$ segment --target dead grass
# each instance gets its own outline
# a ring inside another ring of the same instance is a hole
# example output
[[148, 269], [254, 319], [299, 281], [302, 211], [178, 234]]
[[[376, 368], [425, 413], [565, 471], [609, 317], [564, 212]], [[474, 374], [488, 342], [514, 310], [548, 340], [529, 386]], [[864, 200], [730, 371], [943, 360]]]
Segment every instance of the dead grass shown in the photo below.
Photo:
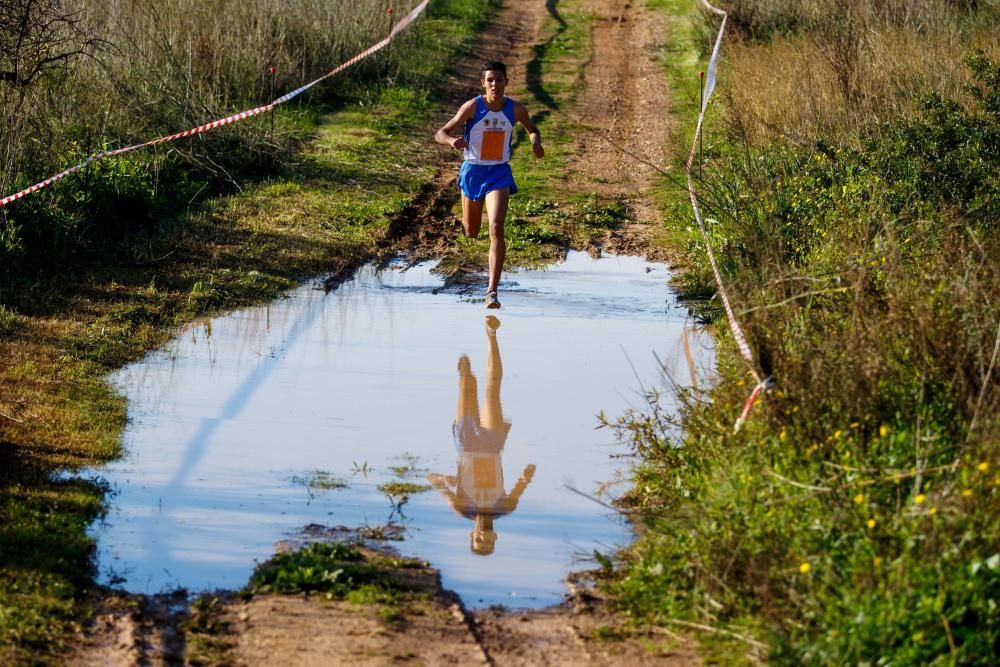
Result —
[[[1000, 55], [1000, 36], [991, 10], [972, 15], [945, 0], [924, 0], [914, 3], [869, 3], [858, 0], [814, 0], [764, 8], [759, 1], [736, 2], [734, 38], [725, 46], [728, 61], [723, 69], [731, 119], [749, 141], [759, 144], [780, 135], [805, 145], [821, 138], [851, 143], [892, 116], [912, 114], [918, 97], [932, 89], [949, 98], [965, 99], [964, 88], [971, 80], [962, 60], [978, 48], [995, 58]], [[761, 38], [762, 25], [773, 25], [764, 42]]]

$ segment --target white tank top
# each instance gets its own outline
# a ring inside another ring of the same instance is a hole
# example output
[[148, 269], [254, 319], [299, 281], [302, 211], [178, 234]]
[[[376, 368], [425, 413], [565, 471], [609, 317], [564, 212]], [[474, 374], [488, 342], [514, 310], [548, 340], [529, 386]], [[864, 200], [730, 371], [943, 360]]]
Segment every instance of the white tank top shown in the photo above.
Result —
[[480, 165], [492, 165], [506, 163], [510, 158], [514, 126], [514, 101], [506, 97], [501, 111], [490, 111], [483, 97], [479, 95], [476, 99], [476, 111], [474, 117], [466, 123], [464, 137], [467, 145], [464, 150], [464, 161]]

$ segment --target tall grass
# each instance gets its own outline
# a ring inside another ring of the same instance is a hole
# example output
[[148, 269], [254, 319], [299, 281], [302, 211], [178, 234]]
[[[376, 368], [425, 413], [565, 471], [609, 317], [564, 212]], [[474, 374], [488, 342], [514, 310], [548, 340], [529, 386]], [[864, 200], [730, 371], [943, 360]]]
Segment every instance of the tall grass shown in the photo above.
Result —
[[764, 2], [760, 0], [738, 0], [727, 5], [733, 21], [733, 40], [726, 44], [727, 62], [723, 72], [727, 84], [728, 108], [733, 120], [750, 141], [758, 143], [783, 135], [804, 145], [822, 136], [825, 140], [852, 141], [869, 131], [878, 121], [915, 111], [914, 98], [930, 89], [963, 100], [963, 88], [971, 79], [960, 63], [965, 55], [979, 48], [995, 58], [1000, 57], [1000, 7], [973, 9], [980, 3], [943, 0], [872, 2], [865, 0], [808, 0], [804, 2]]
[[[0, 80], [0, 192], [9, 193], [58, 171], [92, 153], [175, 132], [272, 99], [271, 67], [275, 67], [274, 92], [277, 96], [312, 79], [386, 35], [390, 24], [385, 0], [317, 2], [310, 0], [226, 0], [208, 3], [191, 0], [65, 0], [54, 2], [56, 14], [73, 16], [76, 21], [67, 51], [89, 39], [83, 53], [62, 61], [25, 85]], [[65, 259], [121, 235], [115, 226], [141, 229], [203, 190], [205, 183], [238, 188], [241, 178], [275, 167], [303, 137], [303, 125], [294, 120], [301, 102], [280, 114], [274, 134], [266, 117], [223, 128], [196, 138], [89, 168], [84, 174], [0, 211], [0, 262], [9, 270], [53, 255]], [[332, 85], [311, 92], [306, 100], [333, 99], [348, 81], [377, 80], [392, 72], [393, 53], [368, 60]], [[1, 69], [15, 68], [14, 54], [0, 56]], [[407, 0], [394, 7], [398, 15], [417, 3]]]
[[[649, 410], [631, 413], [611, 425], [632, 442], [640, 459], [629, 501], [644, 520], [644, 538], [629, 552], [614, 588], [628, 611], [648, 621], [693, 621], [766, 642], [772, 663], [801, 665], [888, 664], [899, 665], [994, 664], [1000, 649], [1000, 417], [1000, 241], [1000, 59], [990, 58], [1000, 37], [988, 30], [996, 10], [943, 2], [879, 3], [881, 14], [858, 2], [734, 3], [742, 41], [724, 65], [725, 134], [706, 137], [707, 164], [698, 188], [725, 279], [762, 369], [779, 382], [737, 434], [732, 424], [753, 384], [724, 327], [720, 327], [718, 384], [703, 393], [688, 393], [679, 424], [662, 412], [651, 394]], [[890, 33], [894, 57], [915, 53], [909, 75], [844, 81], [822, 51], [837, 42], [830, 34], [860, 16], [867, 22], [854, 72], [867, 72], [866, 44]], [[709, 289], [712, 279], [699, 241], [689, 246], [691, 292]], [[743, 80], [745, 73], [766, 73], [765, 65], [800, 76], [795, 81]], [[801, 66], [805, 48], [821, 63], [814, 70]], [[973, 42], [990, 47], [976, 53], [965, 49]], [[823, 18], [806, 10], [827, 7]]]

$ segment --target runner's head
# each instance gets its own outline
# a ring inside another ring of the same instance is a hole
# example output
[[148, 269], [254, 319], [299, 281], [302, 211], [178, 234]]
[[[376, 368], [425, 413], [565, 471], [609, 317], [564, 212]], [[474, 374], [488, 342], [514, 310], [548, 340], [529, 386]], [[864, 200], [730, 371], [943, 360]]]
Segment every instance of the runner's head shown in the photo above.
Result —
[[471, 540], [471, 551], [476, 554], [486, 556], [494, 552], [497, 536], [493, 528], [493, 515], [489, 514], [477, 514], [475, 517], [475, 526], [473, 530], [470, 534]]
[[484, 64], [481, 70], [482, 85], [487, 93], [492, 97], [496, 95], [502, 95], [507, 82], [507, 69], [505, 63], [498, 61], [492, 61]]

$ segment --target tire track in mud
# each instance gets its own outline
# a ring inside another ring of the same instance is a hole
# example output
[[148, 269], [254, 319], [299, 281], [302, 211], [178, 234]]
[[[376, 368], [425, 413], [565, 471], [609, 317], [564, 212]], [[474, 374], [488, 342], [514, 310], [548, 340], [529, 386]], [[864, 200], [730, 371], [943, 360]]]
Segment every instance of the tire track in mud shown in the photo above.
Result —
[[584, 70], [582, 92], [568, 113], [580, 126], [575, 153], [568, 166], [581, 189], [626, 202], [635, 216], [635, 223], [609, 233], [605, 240], [605, 249], [616, 254], [664, 254], [653, 246], [652, 237], [660, 222], [660, 213], [651, 197], [658, 175], [668, 169], [671, 125], [669, 87], [659, 59], [667, 40], [666, 22], [662, 15], [646, 7], [645, 3], [626, 0], [586, 0], [586, 10], [599, 18], [592, 24], [590, 58]]

